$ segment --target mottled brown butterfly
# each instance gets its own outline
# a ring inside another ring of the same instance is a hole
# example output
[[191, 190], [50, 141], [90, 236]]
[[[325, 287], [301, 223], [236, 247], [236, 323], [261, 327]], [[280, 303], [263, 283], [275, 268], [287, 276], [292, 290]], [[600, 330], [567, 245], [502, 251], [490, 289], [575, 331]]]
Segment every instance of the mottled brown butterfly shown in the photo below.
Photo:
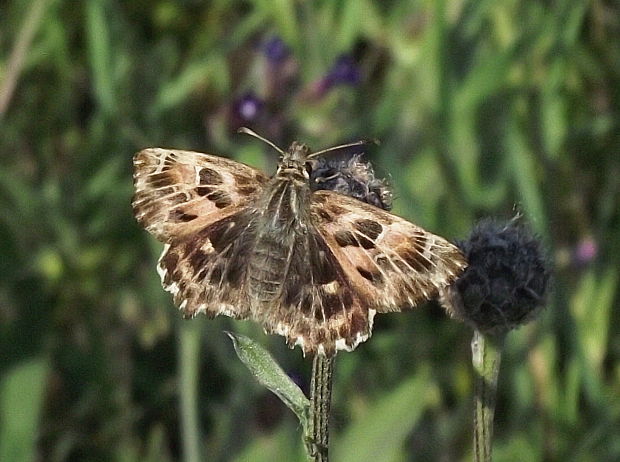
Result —
[[339, 349], [351, 350], [371, 335], [374, 315], [378, 312], [400, 311], [432, 298], [465, 268], [465, 260], [460, 251], [446, 240], [379, 208], [348, 196], [327, 190], [313, 190], [310, 179], [316, 156], [351, 144], [312, 153], [304, 144], [294, 142], [285, 152], [249, 130], [244, 131], [266, 142], [282, 154], [276, 173], [270, 178], [255, 168], [224, 158], [196, 152], [158, 148], [144, 149], [135, 155], [133, 210], [137, 220], [165, 246], [158, 267], [164, 288], [173, 294], [175, 303], [188, 318], [204, 312], [209, 318], [222, 314], [239, 319], [252, 319], [261, 324], [267, 332], [283, 335], [291, 346], [300, 345], [304, 353], [332, 355]]

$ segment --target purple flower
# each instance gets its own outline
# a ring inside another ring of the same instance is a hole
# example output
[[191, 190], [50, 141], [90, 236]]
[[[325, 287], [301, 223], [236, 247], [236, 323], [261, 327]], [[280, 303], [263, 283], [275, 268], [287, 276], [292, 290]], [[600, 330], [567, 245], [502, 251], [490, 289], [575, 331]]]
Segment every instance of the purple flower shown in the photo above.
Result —
[[596, 257], [598, 253], [598, 245], [596, 241], [591, 237], [585, 237], [580, 241], [575, 249], [574, 253], [574, 257], [575, 261], [578, 265], [586, 265], [593, 261]]
[[325, 78], [332, 85], [336, 85], [340, 84], [345, 85], [358, 85], [361, 79], [361, 74], [358, 66], [350, 55], [341, 55], [336, 61]]
[[361, 73], [357, 65], [351, 56], [347, 55], [341, 55], [336, 61], [325, 76], [311, 84], [307, 90], [303, 93], [302, 98], [309, 100], [316, 100], [325, 96], [334, 86], [341, 85], [347, 85], [356, 86], [361, 80]]
[[279, 64], [283, 62], [290, 54], [290, 50], [284, 41], [277, 36], [273, 36], [264, 43], [263, 50], [264, 54], [269, 61], [273, 64]]
[[254, 92], [249, 91], [236, 100], [234, 102], [232, 106], [232, 113], [233, 125], [237, 126], [241, 126], [246, 123], [255, 121], [261, 114], [264, 104], [263, 100], [256, 96]]

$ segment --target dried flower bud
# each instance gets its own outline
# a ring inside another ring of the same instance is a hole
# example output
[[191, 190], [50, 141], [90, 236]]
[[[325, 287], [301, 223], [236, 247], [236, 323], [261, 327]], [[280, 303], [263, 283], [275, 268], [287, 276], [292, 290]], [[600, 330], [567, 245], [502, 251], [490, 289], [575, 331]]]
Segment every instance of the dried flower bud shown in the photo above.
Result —
[[526, 323], [536, 316], [545, 302], [550, 274], [548, 263], [543, 251], [541, 243], [526, 226], [518, 224], [514, 219], [505, 225], [492, 220], [487, 220], [480, 223], [472, 232], [469, 239], [456, 243], [467, 258], [469, 265], [460, 277], [442, 293], [442, 303], [452, 316], [465, 322], [481, 332], [490, 333], [502, 333]]
[[357, 154], [346, 160], [341, 160], [320, 158], [316, 160], [311, 175], [311, 183], [313, 190], [330, 190], [347, 195], [389, 211], [392, 207], [392, 193], [385, 180], [376, 178], [371, 164], [361, 159], [361, 154]]

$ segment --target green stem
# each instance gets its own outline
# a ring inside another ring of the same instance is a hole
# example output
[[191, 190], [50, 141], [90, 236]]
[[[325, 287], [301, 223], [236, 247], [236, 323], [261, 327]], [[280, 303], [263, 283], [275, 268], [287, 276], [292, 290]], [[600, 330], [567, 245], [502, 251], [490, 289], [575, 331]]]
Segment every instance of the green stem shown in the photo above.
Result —
[[492, 456], [493, 423], [496, 400], [497, 384], [505, 334], [495, 336], [487, 335], [475, 330], [471, 346], [473, 366], [476, 374], [475, 393], [474, 428], [474, 462], [491, 462]]
[[182, 321], [180, 327], [178, 349], [178, 354], [180, 381], [180, 392], [181, 431], [183, 462], [197, 462], [201, 461], [200, 448], [200, 433], [198, 411], [198, 383], [201, 330], [200, 323]]
[[310, 402], [309, 429], [310, 457], [313, 462], [328, 462], [329, 434], [329, 417], [331, 402], [331, 395], [333, 379], [333, 375], [334, 357], [327, 358], [317, 354], [313, 360]]

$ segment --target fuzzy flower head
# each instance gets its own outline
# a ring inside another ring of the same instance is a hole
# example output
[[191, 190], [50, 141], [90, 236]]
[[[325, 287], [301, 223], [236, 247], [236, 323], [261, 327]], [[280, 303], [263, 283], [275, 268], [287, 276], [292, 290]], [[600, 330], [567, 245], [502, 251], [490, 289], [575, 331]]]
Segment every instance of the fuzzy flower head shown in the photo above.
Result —
[[505, 225], [489, 219], [480, 223], [472, 232], [469, 239], [456, 243], [463, 252], [469, 265], [459, 279], [442, 293], [442, 302], [452, 316], [465, 322], [481, 332], [499, 334], [522, 325], [534, 318], [545, 303], [550, 275], [548, 264], [541, 243], [526, 226], [517, 223], [514, 219]]
[[376, 178], [372, 165], [368, 162], [361, 159], [362, 154], [357, 154], [346, 160], [318, 158], [311, 174], [311, 185], [314, 190], [331, 190], [354, 198], [389, 211], [392, 207], [392, 193], [385, 180]]

